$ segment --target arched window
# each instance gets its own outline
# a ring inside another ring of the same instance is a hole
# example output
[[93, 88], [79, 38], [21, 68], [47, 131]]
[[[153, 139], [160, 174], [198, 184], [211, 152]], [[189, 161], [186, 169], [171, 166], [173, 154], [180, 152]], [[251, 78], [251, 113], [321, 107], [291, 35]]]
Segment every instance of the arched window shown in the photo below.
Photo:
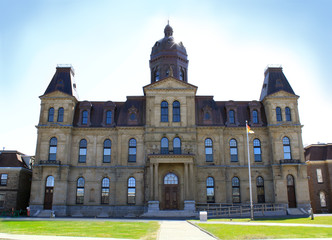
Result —
[[325, 192], [322, 191], [321, 190], [319, 194], [320, 198], [320, 203], [321, 207], [326, 207], [327, 206], [326, 201], [326, 196]]
[[55, 161], [56, 160], [57, 146], [57, 139], [58, 138], [54, 137], [50, 139], [49, 148], [49, 159], [47, 160], [51, 161]]
[[103, 158], [103, 162], [106, 163], [110, 163], [111, 161], [111, 140], [107, 139], [104, 142]]
[[128, 162], [136, 162], [136, 140], [132, 138], [132, 139], [129, 140], [129, 153]]
[[154, 73], [154, 81], [156, 82], [160, 80], [160, 71], [159, 70], [155, 70]]
[[58, 110], [58, 113], [57, 122], [63, 122], [64, 112], [64, 108], [60, 107]]
[[177, 184], [178, 184], [178, 178], [175, 174], [171, 173], [168, 173], [164, 178], [164, 183], [165, 185], [172, 184], [170, 185]]
[[183, 81], [184, 79], [184, 74], [185, 76], [184, 71], [183, 69], [180, 69], [179, 76], [179, 80]]
[[286, 121], [291, 121], [291, 111], [289, 107], [286, 107], [285, 110]]
[[54, 187], [54, 177], [52, 176], [48, 176], [46, 180], [46, 187]]
[[161, 122], [168, 122], [168, 103], [165, 101], [164, 100], [161, 104]]
[[276, 109], [276, 120], [278, 121], [282, 121], [282, 114], [281, 109], [282, 108], [278, 107]]
[[258, 122], [258, 114], [257, 110], [253, 110], [252, 113], [252, 120], [254, 124], [257, 124]]
[[241, 202], [240, 193], [240, 181], [238, 177], [233, 177], [232, 182], [232, 202], [235, 203], [239, 203]]
[[173, 140], [173, 153], [176, 154], [181, 154], [181, 139], [179, 137], [175, 137]]
[[230, 150], [231, 162], [237, 162], [238, 160], [237, 142], [235, 139], [231, 139], [230, 142]]
[[285, 158], [287, 160], [292, 159], [291, 152], [291, 150], [290, 141], [288, 137], [284, 137], [283, 140], [283, 144], [284, 160]]
[[169, 154], [169, 142], [167, 138], [165, 137], [161, 139], [161, 154]]
[[88, 111], [86, 110], [85, 109], [82, 113], [82, 123], [83, 125], [87, 125], [88, 121]]
[[104, 178], [102, 179], [102, 183], [101, 200], [101, 204], [108, 204], [109, 202], [109, 195], [110, 189], [109, 191], [110, 185], [110, 180], [108, 178]]
[[130, 177], [128, 180], [128, 204], [135, 204], [136, 200], [135, 198], [136, 196], [136, 181], [134, 177]]
[[81, 178], [78, 178], [77, 183], [76, 200], [76, 204], [83, 204], [84, 202], [84, 189], [85, 181], [83, 177], [79, 177]]
[[87, 149], [87, 141], [85, 139], [81, 139], [83, 140], [80, 140], [79, 147], [79, 158], [78, 162], [83, 163], [87, 162], [86, 161]]
[[214, 178], [212, 177], [208, 177], [206, 181], [207, 195], [207, 202], [209, 203], [213, 203], [215, 202], [214, 187]]
[[257, 202], [260, 203], [265, 203], [265, 196], [264, 185], [264, 181], [263, 177], [259, 176], [256, 179], [257, 195]]
[[253, 143], [254, 151], [254, 156], [255, 162], [260, 162], [262, 161], [261, 150], [261, 143], [259, 139], [254, 139]]
[[180, 103], [178, 101], [174, 101], [173, 104], [173, 122], [180, 122]]
[[234, 110], [230, 110], [229, 113], [229, 123], [231, 124], [235, 124], [235, 114]]
[[48, 112], [48, 122], [53, 122], [54, 120], [54, 108], [50, 108]]
[[107, 125], [112, 124], [112, 111], [107, 111], [106, 114], [106, 124], [109, 124]]
[[213, 162], [213, 143], [211, 139], [210, 138], [206, 138], [208, 139], [205, 139], [205, 154], [206, 162]]

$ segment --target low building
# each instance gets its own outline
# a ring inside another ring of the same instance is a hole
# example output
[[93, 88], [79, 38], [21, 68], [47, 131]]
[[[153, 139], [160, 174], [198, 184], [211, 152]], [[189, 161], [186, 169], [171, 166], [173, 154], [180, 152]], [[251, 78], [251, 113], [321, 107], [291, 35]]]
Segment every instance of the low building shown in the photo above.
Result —
[[305, 158], [307, 162], [308, 167], [307, 167], [309, 183], [309, 190], [311, 203], [314, 213], [321, 213], [332, 212], [332, 148], [332, 142], [327, 144], [315, 144], [305, 147]]
[[32, 171], [30, 165], [31, 157], [17, 151], [9, 151], [0, 151], [0, 212], [11, 210], [25, 210], [29, 203], [31, 184], [32, 175]]

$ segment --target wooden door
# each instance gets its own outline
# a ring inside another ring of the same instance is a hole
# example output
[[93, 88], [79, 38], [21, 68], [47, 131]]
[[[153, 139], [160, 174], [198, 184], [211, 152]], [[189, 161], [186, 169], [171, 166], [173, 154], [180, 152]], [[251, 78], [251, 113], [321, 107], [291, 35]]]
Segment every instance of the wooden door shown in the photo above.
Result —
[[44, 209], [50, 210], [52, 209], [53, 195], [53, 187], [46, 187], [45, 190], [44, 205]]
[[173, 210], [178, 209], [178, 185], [172, 185], [168, 184], [170, 185], [165, 185], [165, 197], [164, 201], [165, 205], [165, 209], [169, 210]]
[[295, 184], [294, 177], [292, 175], [288, 175], [287, 178], [287, 186], [288, 202], [288, 207], [291, 208], [296, 208], [296, 199], [295, 188]]

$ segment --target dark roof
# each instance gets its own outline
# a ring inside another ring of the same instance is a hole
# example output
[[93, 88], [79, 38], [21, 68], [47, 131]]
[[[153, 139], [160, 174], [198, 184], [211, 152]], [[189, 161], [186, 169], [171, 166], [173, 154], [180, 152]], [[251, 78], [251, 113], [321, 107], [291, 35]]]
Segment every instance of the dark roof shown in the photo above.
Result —
[[71, 66], [63, 65], [58, 65], [58, 66], [54, 75], [44, 94], [45, 95], [55, 91], [60, 91], [67, 94], [76, 97], [78, 100], [78, 96], [76, 90], [76, 85], [74, 81], [74, 71], [72, 67]]
[[332, 144], [330, 143], [326, 144], [315, 144], [305, 147], [305, 159], [308, 160], [312, 161], [317, 160], [323, 160], [332, 159]]
[[261, 101], [267, 96], [280, 91], [284, 91], [295, 95], [295, 94], [287, 79], [284, 74], [282, 70], [282, 67], [268, 67], [265, 72], [265, 77], [264, 82], [261, 93], [260, 100]]
[[26, 164], [22, 158], [23, 154], [17, 151], [0, 151], [0, 167], [20, 167], [29, 169], [29, 168]]

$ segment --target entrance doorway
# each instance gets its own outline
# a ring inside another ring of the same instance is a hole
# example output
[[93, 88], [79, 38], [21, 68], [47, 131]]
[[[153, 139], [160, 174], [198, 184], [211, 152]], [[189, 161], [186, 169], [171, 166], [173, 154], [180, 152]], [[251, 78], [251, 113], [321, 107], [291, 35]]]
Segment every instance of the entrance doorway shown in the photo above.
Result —
[[52, 176], [48, 176], [46, 182], [45, 190], [44, 203], [44, 209], [47, 210], [51, 210], [52, 208], [53, 199], [54, 183], [54, 177]]
[[288, 204], [289, 208], [296, 208], [296, 199], [295, 190], [294, 177], [292, 175], [288, 175], [287, 178], [287, 186], [288, 200]]
[[164, 209], [169, 210], [175, 210], [179, 208], [178, 205], [178, 201], [179, 195], [178, 190], [179, 192], [178, 183], [178, 178], [175, 174], [171, 173], [168, 173], [164, 178]]

